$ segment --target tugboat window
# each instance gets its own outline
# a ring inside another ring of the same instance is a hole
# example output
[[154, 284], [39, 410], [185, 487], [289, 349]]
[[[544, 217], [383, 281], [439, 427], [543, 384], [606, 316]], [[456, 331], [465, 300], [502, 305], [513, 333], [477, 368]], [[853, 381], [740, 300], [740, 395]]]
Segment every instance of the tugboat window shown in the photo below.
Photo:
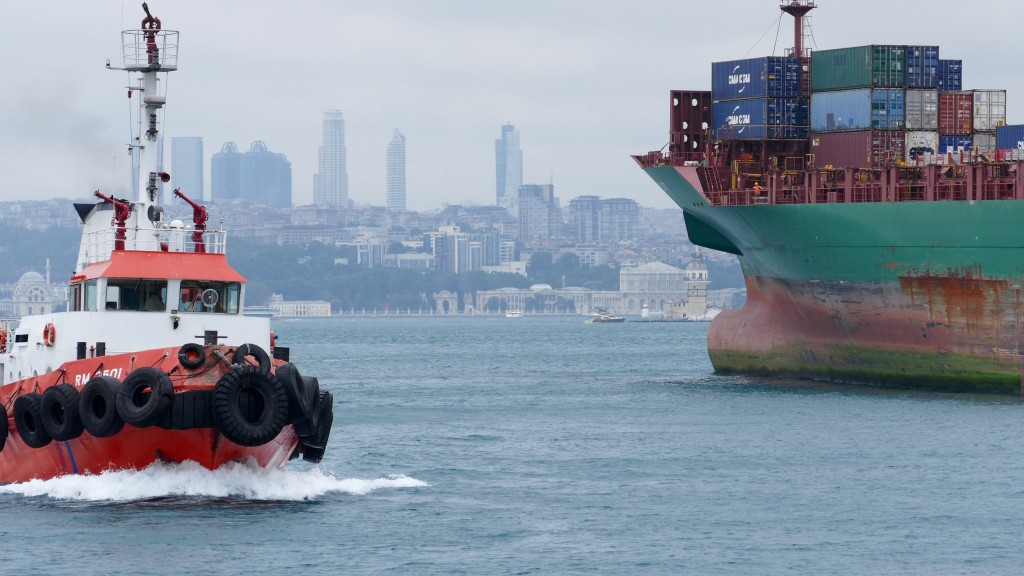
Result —
[[240, 287], [239, 283], [233, 283], [209, 281], [193, 281], [183, 280], [181, 284], [180, 301], [179, 311], [186, 313], [218, 313], [235, 314], [239, 313]]
[[117, 280], [110, 279], [108, 283], [105, 302], [105, 310], [157, 311], [165, 311], [166, 307], [167, 282], [162, 280], [143, 280], [139, 279]]
[[85, 291], [84, 310], [89, 311], [97, 311], [97, 297], [98, 293], [96, 280], [90, 280], [85, 283]]

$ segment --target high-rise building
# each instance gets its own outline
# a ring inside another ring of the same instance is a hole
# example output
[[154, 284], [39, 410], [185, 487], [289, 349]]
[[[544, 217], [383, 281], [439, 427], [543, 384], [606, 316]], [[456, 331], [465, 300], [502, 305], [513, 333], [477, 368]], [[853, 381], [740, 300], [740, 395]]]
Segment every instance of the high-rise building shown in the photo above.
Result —
[[386, 156], [386, 207], [393, 211], [406, 211], [406, 154], [405, 137], [395, 128], [391, 142], [387, 145]]
[[215, 202], [222, 202], [241, 199], [240, 163], [241, 156], [234, 142], [226, 142], [218, 153], [213, 154], [211, 158], [211, 200]]
[[598, 196], [587, 195], [572, 199], [569, 203], [569, 229], [566, 234], [569, 238], [580, 244], [594, 243], [600, 241], [600, 230], [601, 202]]
[[619, 198], [601, 200], [601, 240], [609, 242], [635, 241], [639, 235], [639, 211], [637, 203], [633, 199]]
[[519, 222], [519, 241], [526, 243], [544, 243], [558, 235], [558, 224], [560, 220], [560, 211], [557, 199], [553, 194], [553, 184], [545, 185], [522, 185], [519, 190], [517, 203]]
[[211, 159], [211, 183], [212, 201], [219, 202], [238, 200], [279, 208], [290, 208], [292, 204], [292, 180], [291, 165], [284, 154], [274, 153], [268, 150], [264, 142], [258, 141], [252, 143], [249, 151], [241, 154], [234, 142], [228, 142], [223, 145], [220, 152], [213, 155]]
[[239, 166], [239, 175], [241, 198], [249, 202], [277, 208], [290, 208], [292, 204], [292, 193], [291, 186], [292, 180], [291, 165], [284, 154], [274, 153], [268, 150], [264, 142], [255, 141], [249, 151], [241, 155]]
[[322, 144], [319, 150], [319, 171], [314, 176], [314, 205], [336, 208], [347, 208], [349, 203], [347, 165], [347, 155], [345, 141], [345, 125], [342, 111], [326, 111], [322, 127]]
[[495, 141], [496, 171], [496, 203], [514, 213], [515, 203], [518, 198], [518, 193], [523, 180], [523, 159], [520, 147], [520, 136], [514, 125], [506, 124], [501, 127], [501, 138]]
[[201, 137], [171, 137], [171, 166], [172, 186], [166, 186], [164, 203], [170, 204], [173, 200], [171, 196], [175, 188], [179, 189], [188, 197], [198, 201], [204, 199], [204, 168], [203, 141]]

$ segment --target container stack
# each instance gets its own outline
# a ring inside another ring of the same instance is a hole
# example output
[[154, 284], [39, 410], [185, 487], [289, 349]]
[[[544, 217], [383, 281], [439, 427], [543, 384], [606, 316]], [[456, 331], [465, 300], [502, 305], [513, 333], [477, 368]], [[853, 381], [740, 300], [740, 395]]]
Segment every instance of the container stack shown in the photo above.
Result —
[[[892, 45], [870, 45], [813, 52], [811, 61], [811, 151], [818, 166], [868, 167], [876, 168], [895, 164], [905, 160], [907, 153], [907, 87], [909, 79], [914, 90], [930, 91], [938, 87], [938, 47], [912, 47], [912, 71], [908, 70], [908, 47]], [[915, 93], [912, 108], [915, 127], [930, 125], [930, 96]], [[921, 148], [915, 139], [912, 147], [918, 155]]]
[[751, 59], [712, 63], [712, 127], [716, 140], [805, 140], [808, 136], [808, 100], [799, 97], [801, 73], [800, 59], [791, 57], [764, 57]]

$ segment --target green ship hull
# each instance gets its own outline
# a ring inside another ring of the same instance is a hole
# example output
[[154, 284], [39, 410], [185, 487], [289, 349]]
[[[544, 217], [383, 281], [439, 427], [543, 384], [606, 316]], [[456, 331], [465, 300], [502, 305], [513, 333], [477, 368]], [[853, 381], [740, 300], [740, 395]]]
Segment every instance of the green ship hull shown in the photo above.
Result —
[[1020, 394], [1021, 386], [1022, 319], [1024, 315], [1024, 203], [1019, 200], [963, 200], [894, 202], [713, 205], [703, 193], [697, 166], [660, 165], [643, 168], [684, 211], [689, 238], [698, 245], [735, 254], [741, 264], [747, 288], [747, 302], [741, 309], [724, 311], [710, 324], [708, 350], [716, 371], [827, 379], [834, 381], [938, 390]]

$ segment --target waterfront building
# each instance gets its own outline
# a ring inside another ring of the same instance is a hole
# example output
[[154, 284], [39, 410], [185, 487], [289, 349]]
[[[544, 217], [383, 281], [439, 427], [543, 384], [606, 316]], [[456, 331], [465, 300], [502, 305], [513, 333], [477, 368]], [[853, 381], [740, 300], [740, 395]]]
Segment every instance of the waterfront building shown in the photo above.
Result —
[[51, 284], [49, 278], [49, 270], [46, 276], [34, 271], [25, 272], [14, 284], [6, 284], [0, 285], [0, 317], [7, 319], [15, 319], [23, 316], [37, 314], [47, 314], [64, 310], [68, 292], [68, 286], [64, 284], [57, 286]]
[[406, 211], [406, 143], [404, 135], [395, 128], [392, 139], [387, 146], [386, 155], [386, 207], [393, 211]]
[[175, 201], [172, 193], [175, 188], [179, 189], [187, 196], [196, 201], [204, 201], [204, 166], [203, 141], [201, 137], [171, 137], [171, 184], [164, 193], [164, 204], [171, 204]]
[[495, 141], [496, 173], [496, 204], [507, 209], [511, 213], [516, 214], [515, 205], [519, 189], [523, 180], [523, 158], [520, 146], [520, 134], [513, 124], [501, 125], [501, 137]]
[[331, 316], [331, 303], [328, 301], [285, 301], [282, 294], [273, 294], [269, 303], [269, 307], [273, 312], [273, 317], [278, 318], [303, 317], [327, 317]]
[[347, 154], [345, 140], [345, 124], [342, 112], [335, 110], [326, 112], [324, 118], [322, 126], [322, 143], [319, 149], [319, 170], [314, 176], [314, 205], [336, 208], [349, 208], [348, 176], [347, 171]]

